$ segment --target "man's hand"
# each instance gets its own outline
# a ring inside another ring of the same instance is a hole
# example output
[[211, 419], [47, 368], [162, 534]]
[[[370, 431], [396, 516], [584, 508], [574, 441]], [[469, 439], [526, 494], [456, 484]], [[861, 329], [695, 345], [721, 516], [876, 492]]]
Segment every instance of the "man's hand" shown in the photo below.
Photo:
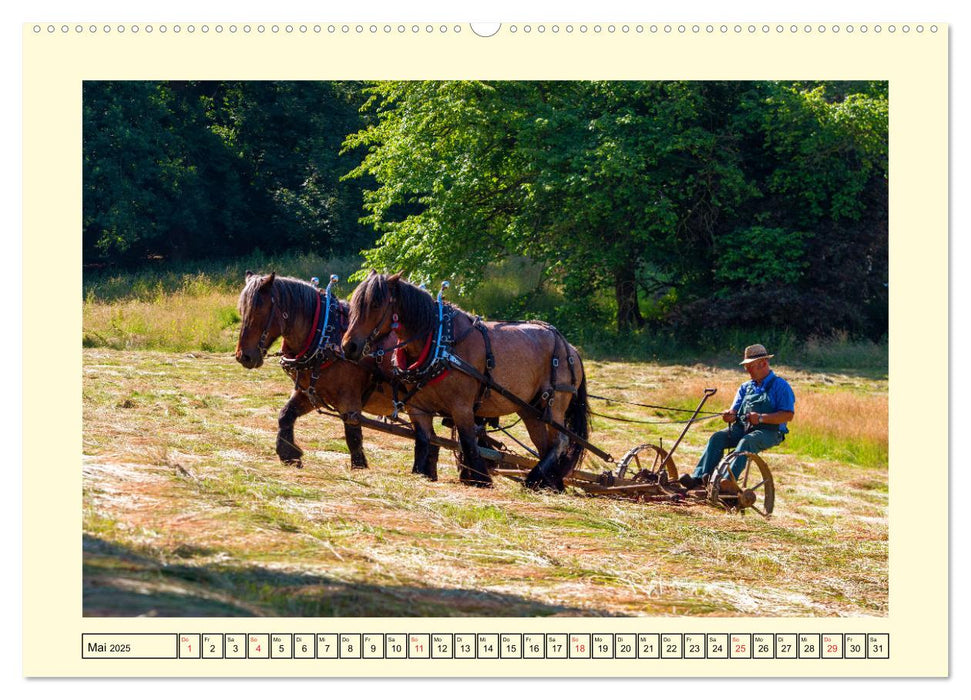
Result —
[[756, 412], [751, 412], [746, 415], [746, 420], [749, 425], [759, 425], [763, 423], [761, 419], [762, 415]]
[[722, 413], [722, 419], [727, 423], [732, 423], [736, 421], [737, 415], [736, 411], [729, 410]]

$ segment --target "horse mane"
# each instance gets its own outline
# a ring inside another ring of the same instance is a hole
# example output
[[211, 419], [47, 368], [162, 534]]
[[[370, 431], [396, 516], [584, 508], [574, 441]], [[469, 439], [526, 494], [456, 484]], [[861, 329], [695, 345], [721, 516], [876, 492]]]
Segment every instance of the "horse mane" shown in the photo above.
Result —
[[[433, 331], [437, 326], [438, 321], [436, 304], [430, 293], [401, 278], [398, 278], [396, 298], [400, 323], [409, 336], [421, 337]], [[359, 316], [369, 308], [386, 304], [391, 298], [387, 275], [374, 274], [369, 276], [355, 292], [351, 299], [350, 310], [352, 325]]]
[[[304, 309], [313, 315], [315, 307], [318, 290], [310, 283], [293, 277], [275, 276], [272, 286], [276, 294], [276, 302], [280, 309], [289, 313], [294, 313]], [[245, 286], [240, 296], [238, 308], [241, 318], [245, 319], [252, 309], [261, 286], [264, 275], [254, 274], [248, 278]]]

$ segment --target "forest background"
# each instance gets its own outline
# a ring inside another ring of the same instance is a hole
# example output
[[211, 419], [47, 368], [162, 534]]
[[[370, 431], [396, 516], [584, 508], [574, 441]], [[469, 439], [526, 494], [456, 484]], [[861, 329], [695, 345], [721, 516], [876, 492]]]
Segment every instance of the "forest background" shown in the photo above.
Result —
[[[888, 315], [888, 90], [886, 82], [322, 82], [85, 82], [83, 244], [86, 346], [180, 349], [183, 343], [218, 352], [231, 347], [239, 323], [231, 300], [247, 267], [306, 277], [403, 270], [415, 281], [452, 280], [461, 304], [491, 318], [541, 317], [558, 325], [589, 352], [643, 359], [732, 351], [757, 339], [810, 364], [885, 368]], [[171, 318], [158, 328], [175, 295], [194, 320]]]

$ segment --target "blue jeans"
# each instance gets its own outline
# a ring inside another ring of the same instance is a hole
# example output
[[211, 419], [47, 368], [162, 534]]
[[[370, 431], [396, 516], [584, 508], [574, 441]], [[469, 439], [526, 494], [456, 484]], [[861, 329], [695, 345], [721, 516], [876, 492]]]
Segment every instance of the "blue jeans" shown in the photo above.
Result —
[[[784, 434], [777, 430], [756, 429], [746, 434], [744, 426], [736, 422], [725, 429], [712, 434], [704, 452], [692, 476], [699, 478], [712, 473], [720, 463], [727, 449], [733, 448], [737, 451], [756, 453], [778, 445], [784, 440]], [[736, 478], [740, 476], [747, 462], [747, 457], [741, 456], [733, 462], [732, 471]]]

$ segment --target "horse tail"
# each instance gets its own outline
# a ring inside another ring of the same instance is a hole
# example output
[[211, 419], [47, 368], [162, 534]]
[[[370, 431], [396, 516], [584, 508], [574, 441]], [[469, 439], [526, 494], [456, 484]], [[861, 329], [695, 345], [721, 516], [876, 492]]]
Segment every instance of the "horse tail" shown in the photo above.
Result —
[[[568, 405], [564, 418], [565, 427], [585, 440], [589, 437], [589, 407], [586, 382], [586, 376], [581, 359], [577, 353], [577, 359], [582, 377], [575, 394]], [[566, 476], [579, 465], [584, 455], [585, 449], [583, 445], [571, 440], [568, 447], [558, 460], [557, 471], [561, 478]], [[568, 352], [576, 350], [568, 346]]]

